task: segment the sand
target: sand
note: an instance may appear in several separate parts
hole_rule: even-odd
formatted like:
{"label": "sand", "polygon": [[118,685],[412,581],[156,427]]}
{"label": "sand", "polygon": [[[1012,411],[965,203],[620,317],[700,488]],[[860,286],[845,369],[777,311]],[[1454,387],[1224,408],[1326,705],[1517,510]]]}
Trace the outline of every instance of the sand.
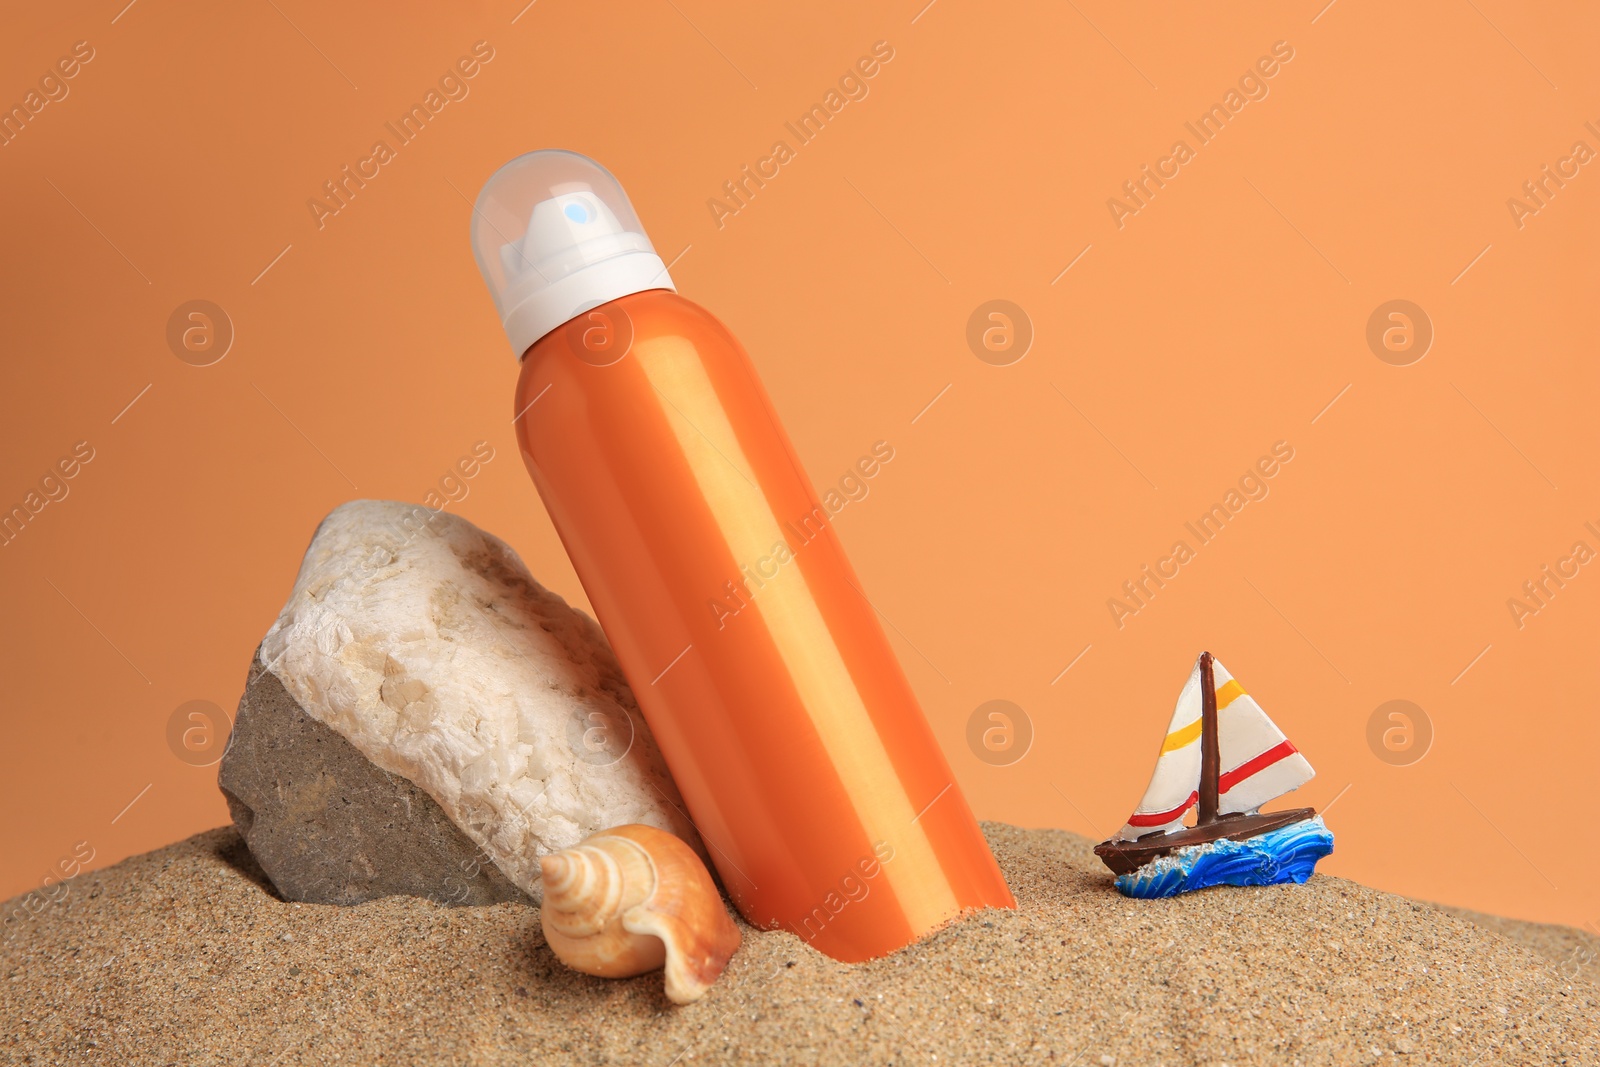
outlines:
{"label": "sand", "polygon": [[346,908],[286,903],[271,895],[231,829],[215,830],[74,880],[66,901],[39,917],[6,923],[0,952],[0,1062],[28,1064],[718,1064],[723,1063],[1188,1065],[1429,1063],[1600,1064],[1600,939],[1579,931],[1456,914],[1336,878],[1317,876],[1307,886],[1212,890],[1167,902],[1121,899],[1081,836],[985,825],[1019,902],[1017,912],[981,912],[890,958],[854,966],[835,964],[789,934],[749,931],[727,974],[702,1002],[676,1009],[663,996],[659,975],[609,982],[568,972],[543,945],[535,910],[521,903],[453,909],[406,897]]}

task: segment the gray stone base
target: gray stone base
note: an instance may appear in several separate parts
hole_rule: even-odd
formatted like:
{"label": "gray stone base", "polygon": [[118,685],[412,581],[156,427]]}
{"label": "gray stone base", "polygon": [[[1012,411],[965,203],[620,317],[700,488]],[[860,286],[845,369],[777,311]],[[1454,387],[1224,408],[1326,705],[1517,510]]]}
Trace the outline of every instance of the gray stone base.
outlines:
{"label": "gray stone base", "polygon": [[227,801],[236,828],[274,887],[286,900],[351,905],[391,895],[411,895],[453,905],[480,905],[511,901],[533,904],[455,825],[434,800],[410,781],[381,770],[335,730],[306,714],[274,674],[264,668],[258,650],[219,771],[218,784]]}

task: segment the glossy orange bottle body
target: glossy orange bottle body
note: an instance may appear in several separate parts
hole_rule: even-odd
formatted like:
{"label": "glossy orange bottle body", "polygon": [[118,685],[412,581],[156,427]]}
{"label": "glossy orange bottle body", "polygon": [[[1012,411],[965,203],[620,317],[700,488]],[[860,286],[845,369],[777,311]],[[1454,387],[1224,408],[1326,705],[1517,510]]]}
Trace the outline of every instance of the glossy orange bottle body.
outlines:
{"label": "glossy orange bottle body", "polygon": [[832,527],[742,347],[711,314],[669,290],[649,290],[613,300],[541,338],[524,356],[514,411],[522,455],[732,900],[754,926],[789,929],[835,959],[854,961],[889,953],[971,909],[1015,904]]}

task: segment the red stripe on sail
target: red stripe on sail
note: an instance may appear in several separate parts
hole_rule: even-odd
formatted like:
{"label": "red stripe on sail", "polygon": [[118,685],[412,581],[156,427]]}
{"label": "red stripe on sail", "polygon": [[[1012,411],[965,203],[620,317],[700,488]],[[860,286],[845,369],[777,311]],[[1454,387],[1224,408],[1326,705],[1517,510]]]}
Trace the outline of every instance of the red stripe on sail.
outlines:
{"label": "red stripe on sail", "polygon": [[1191,793],[1190,797],[1179,806],[1166,812],[1149,814],[1135,814],[1129,818],[1128,824],[1134,826],[1159,826],[1168,823],[1184,814],[1198,799],[1197,791]]}
{"label": "red stripe on sail", "polygon": [[1219,777],[1219,794],[1227,792],[1234,786],[1269,766],[1298,751],[1288,739]]}

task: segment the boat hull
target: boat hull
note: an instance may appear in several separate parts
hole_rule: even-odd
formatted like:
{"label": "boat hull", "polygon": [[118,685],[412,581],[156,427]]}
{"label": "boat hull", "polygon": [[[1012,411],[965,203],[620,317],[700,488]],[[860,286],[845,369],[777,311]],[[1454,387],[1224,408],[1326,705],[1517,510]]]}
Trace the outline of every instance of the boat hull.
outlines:
{"label": "boat hull", "polygon": [[1097,846],[1094,851],[1116,875],[1129,874],[1154,860],[1185,847],[1223,840],[1239,841],[1276,830],[1286,825],[1311,818],[1315,813],[1314,808],[1298,808],[1266,813],[1226,816],[1210,823],[1168,833],[1153,833],[1132,841],[1109,840]]}
{"label": "boat hull", "polygon": [[1333,851],[1333,838],[1320,817],[1311,817],[1241,840],[1226,839],[1180,848],[1116,879],[1116,888],[1126,896],[1149,899],[1166,897],[1218,885],[1240,886],[1306,882],[1314,871],[1316,862]]}

